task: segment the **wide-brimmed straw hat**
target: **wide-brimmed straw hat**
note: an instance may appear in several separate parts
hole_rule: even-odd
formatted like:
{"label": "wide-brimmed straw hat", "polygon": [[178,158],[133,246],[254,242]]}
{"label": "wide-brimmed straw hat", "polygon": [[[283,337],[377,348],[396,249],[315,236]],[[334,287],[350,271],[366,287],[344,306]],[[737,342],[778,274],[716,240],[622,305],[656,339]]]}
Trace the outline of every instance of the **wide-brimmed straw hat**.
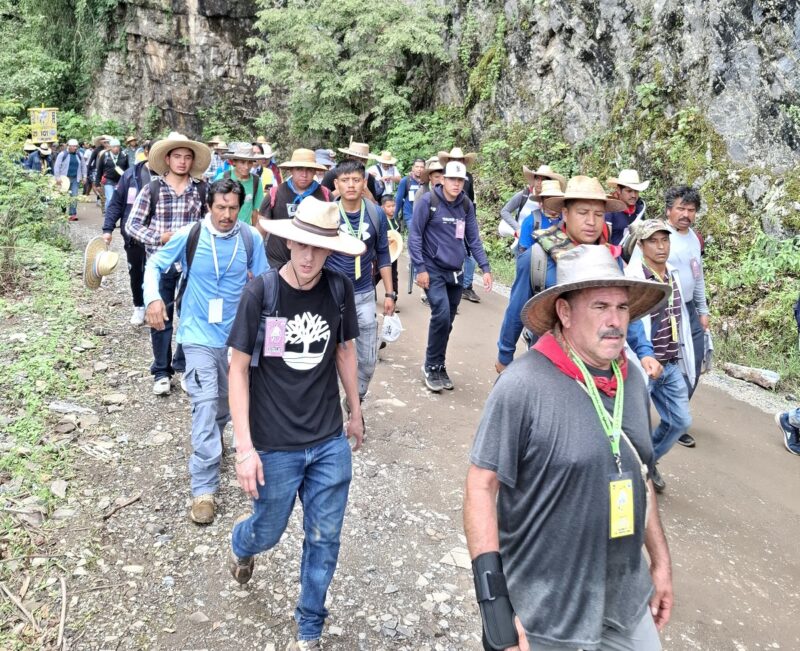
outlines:
{"label": "wide-brimmed straw hat", "polygon": [[627,207],[624,202],[607,196],[600,183],[596,178],[579,175],[569,179],[563,197],[552,197],[544,201],[544,207],[548,210],[556,212],[562,210],[566,201],[571,199],[601,201],[605,203],[604,212],[614,212],[623,210]]}
{"label": "wide-brimmed straw hat", "polygon": [[138,141],[138,139],[137,137],[133,135],[129,135],[129,136],[125,138],[125,143],[127,144],[130,142],[134,141]]}
{"label": "wide-brimmed straw hat", "polygon": [[256,144],[260,146],[263,150],[263,154],[256,153],[255,150],[253,155],[258,159],[263,160],[271,160],[276,154],[278,150],[272,148],[267,142],[263,143],[257,142]]}
{"label": "wide-brimmed straw hat", "polygon": [[536,176],[558,181],[563,192],[566,187],[566,180],[564,176],[557,173],[548,165],[541,165],[534,171],[523,164],[523,173],[526,179],[531,185],[533,182],[533,177]]}
{"label": "wide-brimmed straw hat", "polygon": [[318,163],[314,151],[304,148],[294,149],[290,160],[280,164],[277,166],[284,169],[299,168],[307,168],[317,170],[325,171],[326,167]]}
{"label": "wide-brimmed straw hat", "polygon": [[338,151],[347,155],[365,160],[370,159],[369,145],[366,143],[360,143],[351,140],[347,148],[339,148]]}
{"label": "wide-brimmed straw hat", "polygon": [[258,137],[257,135],[256,142],[259,144],[267,144],[267,141],[265,137],[266,136],[260,135]]}
{"label": "wide-brimmed straw hat", "polygon": [[251,143],[247,142],[233,142],[225,153],[222,154],[221,158],[225,160],[234,160],[255,161],[260,159],[260,155],[256,155],[253,151],[253,147]]}
{"label": "wide-brimmed straw hat", "polygon": [[188,138],[184,135],[172,131],[166,138],[158,141],[152,146],[149,157],[149,168],[159,176],[165,175],[168,171],[165,157],[173,150],[179,148],[188,148],[194,153],[194,160],[189,173],[191,177],[200,178],[209,166],[211,159],[211,151],[209,147],[202,143]]}
{"label": "wide-brimmed straw hat", "polygon": [[31,141],[33,140],[26,140],[23,147],[23,150],[27,152],[32,152],[37,150],[37,146]]}
{"label": "wide-brimmed straw hat", "polygon": [[39,152],[43,155],[49,155],[53,152],[52,151],[49,146],[48,143],[43,143],[38,146],[38,148]]}
{"label": "wide-brimmed straw hat", "polygon": [[85,248],[83,274],[84,284],[90,289],[95,289],[99,288],[103,277],[111,274],[117,266],[119,261],[119,254],[108,249],[108,245],[100,235],[91,239]]}
{"label": "wide-brimmed straw hat", "polygon": [[664,283],[626,277],[606,245],[580,245],[560,255],[556,266],[557,284],[537,294],[526,303],[521,313],[521,318],[524,325],[536,334],[541,335],[553,328],[557,321],[555,302],[559,297],[568,292],[589,288],[612,287],[625,287],[629,289],[628,310],[631,323],[645,314],[652,313],[667,297],[669,287]]}
{"label": "wide-brimmed straw hat", "polygon": [[464,153],[461,148],[453,147],[450,152],[444,151],[438,151],[438,157],[439,161],[444,167],[450,160],[463,161],[468,168],[471,165],[475,162],[477,155],[476,153]]}
{"label": "wide-brimmed straw hat", "polygon": [[107,135],[101,135],[93,138],[92,142],[94,147],[100,146],[103,142],[107,142],[111,137]]}
{"label": "wide-brimmed straw hat", "polygon": [[403,237],[396,229],[389,229],[387,232],[387,237],[389,246],[390,260],[391,262],[395,262],[399,257],[403,249]]}
{"label": "wide-brimmed straw hat", "polygon": [[560,181],[551,179],[542,181],[541,190],[538,195],[535,195],[534,198],[541,203],[545,199],[551,197],[564,197],[563,187]]}
{"label": "wide-brimmed straw hat", "polygon": [[640,192],[645,191],[649,186],[650,182],[649,180],[641,181],[637,170],[631,169],[623,169],[617,177],[609,177],[606,182],[609,187],[614,188],[621,186],[627,187]]}
{"label": "wide-brimmed straw hat", "polygon": [[420,179],[422,183],[428,183],[431,172],[444,172],[444,167],[437,157],[431,157],[426,161],[425,168],[420,175]]}
{"label": "wide-brimmed straw hat", "polygon": [[375,160],[379,163],[387,165],[395,165],[397,162],[397,158],[393,157],[390,151],[382,151],[380,155],[371,154],[369,157]]}
{"label": "wide-brimmed straw hat", "polygon": [[216,151],[227,151],[228,149],[228,145],[224,140],[220,140],[216,142],[215,142],[213,146],[211,147]]}
{"label": "wide-brimmed straw hat", "polygon": [[300,202],[293,218],[273,220],[261,219],[259,224],[268,233],[289,240],[353,256],[362,255],[366,250],[366,246],[362,240],[340,230],[340,216],[338,203],[332,202],[325,202],[310,196]]}

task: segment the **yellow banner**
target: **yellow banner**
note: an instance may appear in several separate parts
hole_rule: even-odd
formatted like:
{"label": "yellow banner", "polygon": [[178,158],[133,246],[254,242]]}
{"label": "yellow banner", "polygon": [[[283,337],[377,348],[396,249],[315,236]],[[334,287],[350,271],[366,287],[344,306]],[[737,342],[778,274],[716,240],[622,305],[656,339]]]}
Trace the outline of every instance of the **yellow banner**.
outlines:
{"label": "yellow banner", "polygon": [[59,108],[45,108],[29,108],[31,124],[31,138],[34,143],[54,142],[57,138],[57,117]]}

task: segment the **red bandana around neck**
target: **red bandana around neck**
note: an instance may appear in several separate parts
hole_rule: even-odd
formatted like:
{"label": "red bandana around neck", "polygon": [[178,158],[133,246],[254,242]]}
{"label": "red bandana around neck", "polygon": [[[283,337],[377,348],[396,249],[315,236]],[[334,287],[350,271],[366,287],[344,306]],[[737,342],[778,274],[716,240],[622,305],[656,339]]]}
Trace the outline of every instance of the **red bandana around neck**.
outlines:
{"label": "red bandana around neck", "polygon": [[[550,360],[559,370],[568,376],[582,383],[584,379],[581,371],[578,367],[564,350],[552,332],[548,332],[539,338],[533,348]],[[610,397],[616,396],[617,384],[616,376],[610,378],[593,376],[594,382],[598,390]],[[623,379],[627,377],[628,366],[624,348],[618,360]]]}

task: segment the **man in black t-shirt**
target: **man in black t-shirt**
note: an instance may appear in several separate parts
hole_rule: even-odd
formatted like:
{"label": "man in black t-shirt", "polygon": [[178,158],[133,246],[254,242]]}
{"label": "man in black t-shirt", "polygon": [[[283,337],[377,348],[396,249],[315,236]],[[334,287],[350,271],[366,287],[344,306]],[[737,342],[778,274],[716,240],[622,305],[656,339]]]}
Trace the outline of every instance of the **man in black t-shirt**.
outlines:
{"label": "man in black t-shirt", "polygon": [[[362,416],[358,398],[357,365],[354,341],[359,332],[352,283],[338,272],[322,268],[332,251],[358,257],[366,251],[362,241],[339,231],[339,207],[308,196],[300,203],[292,219],[261,220],[261,228],[286,240],[291,259],[278,270],[271,270],[246,285],[228,341],[233,351],[229,371],[230,405],[236,441],[236,472],[240,486],[253,500],[253,513],[236,522],[232,535],[231,573],[239,583],[246,583],[252,575],[255,555],[274,547],[282,537],[298,494],[304,506],[304,535],[300,596],[295,614],[299,642],[289,649],[316,648],[328,613],[324,601],[337,564],[342,525],[351,476],[351,452],[346,437],[354,437],[356,451],[363,442]],[[350,419],[344,425],[339,402],[337,371],[351,408]]]}

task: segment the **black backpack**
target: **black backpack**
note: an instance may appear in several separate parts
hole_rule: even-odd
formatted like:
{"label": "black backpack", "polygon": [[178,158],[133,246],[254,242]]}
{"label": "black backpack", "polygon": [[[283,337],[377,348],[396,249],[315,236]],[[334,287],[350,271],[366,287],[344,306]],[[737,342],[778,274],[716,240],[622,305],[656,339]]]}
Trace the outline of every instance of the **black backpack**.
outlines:
{"label": "black backpack", "polygon": [[[186,251],[186,266],[182,273],[179,283],[175,303],[175,307],[179,313],[183,295],[188,284],[190,270],[196,251],[198,244],[202,226],[202,221],[197,221],[192,227],[187,238]],[[241,228],[240,230],[247,255],[247,268],[249,272],[252,267],[254,244],[252,232],[249,228]]]}
{"label": "black backpack", "polygon": [[[148,214],[143,223],[145,227],[149,226],[156,212],[156,208],[160,192],[160,177],[152,177],[149,184],[150,196],[150,201]],[[196,186],[201,202],[201,219],[205,211],[208,186],[207,181],[192,181]],[[154,202],[153,197],[157,197]]]}
{"label": "black backpack", "polygon": [[[263,288],[262,307],[257,335],[250,361],[250,367],[258,367],[264,344],[266,325],[266,318],[279,316],[278,300],[279,296],[279,281],[277,269],[272,268],[262,274],[263,282]],[[340,319],[337,335],[337,344],[343,343],[343,321],[345,309],[345,277],[338,272],[325,268],[322,273],[327,277],[330,290],[335,303],[339,305]]]}

